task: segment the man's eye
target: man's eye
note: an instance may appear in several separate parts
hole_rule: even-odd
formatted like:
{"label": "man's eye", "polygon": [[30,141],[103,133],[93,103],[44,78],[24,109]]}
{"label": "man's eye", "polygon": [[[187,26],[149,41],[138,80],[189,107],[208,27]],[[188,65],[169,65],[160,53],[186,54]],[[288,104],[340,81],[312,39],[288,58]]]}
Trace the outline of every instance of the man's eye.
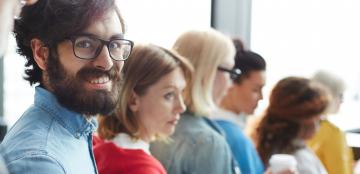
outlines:
{"label": "man's eye", "polygon": [[114,49],[122,47],[121,46],[121,44],[117,42],[114,42],[110,43],[110,49]]}
{"label": "man's eye", "polygon": [[81,41],[76,43],[76,47],[81,48],[91,48],[92,46],[91,42],[87,41]]}

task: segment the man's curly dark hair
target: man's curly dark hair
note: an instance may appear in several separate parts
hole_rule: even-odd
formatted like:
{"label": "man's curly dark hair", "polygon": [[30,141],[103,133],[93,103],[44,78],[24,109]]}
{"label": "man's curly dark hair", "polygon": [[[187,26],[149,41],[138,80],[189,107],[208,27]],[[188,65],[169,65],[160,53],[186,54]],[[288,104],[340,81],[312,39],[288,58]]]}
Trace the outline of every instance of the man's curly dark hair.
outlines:
{"label": "man's curly dark hair", "polygon": [[36,63],[34,59],[31,47],[31,40],[35,38],[39,39],[43,42],[45,47],[47,47],[52,51],[57,51],[57,44],[70,36],[78,34],[90,25],[92,21],[97,20],[110,10],[115,9],[119,16],[120,21],[124,31],[124,23],[122,18],[114,3],[114,0],[39,0],[36,4],[23,7],[19,19],[15,20],[14,33],[18,47],[17,52],[26,58],[25,80],[29,81],[30,85],[41,83],[42,71]]}

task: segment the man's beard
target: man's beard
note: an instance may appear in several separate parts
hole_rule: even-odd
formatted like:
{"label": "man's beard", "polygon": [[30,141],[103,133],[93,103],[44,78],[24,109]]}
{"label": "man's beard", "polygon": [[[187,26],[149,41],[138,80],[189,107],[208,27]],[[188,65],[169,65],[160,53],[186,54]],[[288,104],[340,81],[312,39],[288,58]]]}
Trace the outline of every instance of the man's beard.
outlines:
{"label": "man's beard", "polygon": [[[74,75],[68,74],[64,67],[60,62],[57,53],[52,52],[48,59],[47,70],[48,75],[49,85],[57,99],[60,104],[68,109],[79,113],[88,116],[99,114],[104,115],[108,115],[112,113],[116,106],[118,101],[120,84],[120,69],[119,65],[115,64],[110,70],[106,71],[97,68],[86,66],[82,68]],[[89,82],[90,79],[94,79],[107,76],[112,83],[111,90],[109,91],[105,89],[101,90],[90,90],[86,89],[84,84]]]}

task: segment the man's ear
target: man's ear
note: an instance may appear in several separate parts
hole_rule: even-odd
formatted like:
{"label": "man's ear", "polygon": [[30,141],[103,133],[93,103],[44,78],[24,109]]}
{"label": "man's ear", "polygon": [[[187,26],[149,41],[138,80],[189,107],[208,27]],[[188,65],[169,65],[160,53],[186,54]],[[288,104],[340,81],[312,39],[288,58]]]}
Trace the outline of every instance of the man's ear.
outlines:
{"label": "man's ear", "polygon": [[139,111],[140,105],[140,96],[138,96],[134,91],[130,92],[132,93],[130,98],[128,104],[129,107],[132,112],[136,112]]}
{"label": "man's ear", "polygon": [[45,47],[43,42],[40,40],[36,38],[35,38],[31,40],[31,47],[33,54],[34,59],[37,64],[43,71],[46,70],[46,66],[48,59],[49,55],[49,51],[48,47]]}

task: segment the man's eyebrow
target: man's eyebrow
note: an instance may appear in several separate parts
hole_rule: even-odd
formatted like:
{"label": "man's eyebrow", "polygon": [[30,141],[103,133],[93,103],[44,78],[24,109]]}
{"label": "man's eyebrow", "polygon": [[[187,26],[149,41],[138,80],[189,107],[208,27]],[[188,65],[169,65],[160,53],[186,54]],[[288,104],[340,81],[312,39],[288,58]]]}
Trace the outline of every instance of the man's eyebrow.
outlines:
{"label": "man's eyebrow", "polygon": [[[108,39],[106,38],[102,38],[97,35],[91,33],[85,32],[83,32],[77,35],[88,36],[93,37],[101,39]],[[124,37],[124,35],[122,34],[115,34],[111,36],[110,39],[110,40],[113,39],[123,39]]]}
{"label": "man's eyebrow", "polygon": [[88,36],[98,38],[98,36],[91,33],[86,32],[82,32],[78,34],[75,35],[78,36]]}
{"label": "man's eyebrow", "polygon": [[123,39],[124,37],[124,35],[122,34],[114,34],[116,35],[112,35],[110,39]]}

